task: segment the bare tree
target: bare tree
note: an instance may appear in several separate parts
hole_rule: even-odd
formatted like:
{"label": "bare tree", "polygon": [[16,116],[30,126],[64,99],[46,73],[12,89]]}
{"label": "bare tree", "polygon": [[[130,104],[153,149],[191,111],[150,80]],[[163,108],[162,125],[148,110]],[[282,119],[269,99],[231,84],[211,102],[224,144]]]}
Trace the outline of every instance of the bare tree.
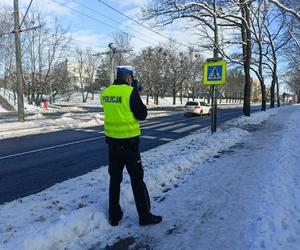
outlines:
{"label": "bare tree", "polygon": [[133,50],[132,40],[132,36],[127,33],[121,32],[115,32],[113,33],[112,34],[112,39],[118,51],[122,51],[114,55],[114,60],[117,66],[118,65],[123,65],[128,64],[132,55],[127,53]]}
{"label": "bare tree", "polygon": [[89,90],[89,91],[92,95],[92,99],[94,100],[94,94],[96,85],[96,81],[95,79],[96,77],[97,67],[99,63],[99,57],[94,55],[94,54],[91,50],[87,50],[87,59],[86,57],[87,63],[85,73],[87,76],[87,82]]}
{"label": "bare tree", "polygon": [[8,8],[3,8],[5,9],[0,10],[0,24],[1,22],[0,29],[0,62],[3,66],[3,85],[5,89],[8,88],[13,90],[16,99],[16,86],[15,63],[15,52],[14,41],[12,32],[14,28],[13,16],[11,15],[12,11]]}
{"label": "bare tree", "polygon": [[[271,101],[270,106],[272,109],[275,105],[275,87],[277,87],[277,106],[280,106],[279,88],[278,73],[278,61],[279,53],[289,42],[293,38],[289,34],[288,23],[285,15],[281,12],[276,12],[274,10],[270,10],[268,14],[267,12],[266,19],[265,29],[267,48],[269,53],[266,54],[266,58],[268,59],[269,63],[269,67],[271,71],[272,75],[271,92]],[[275,12],[277,14],[271,15]]]}
{"label": "bare tree", "polygon": [[262,99],[262,103],[261,110],[264,111],[266,110],[266,90],[265,81],[264,62],[265,58],[266,50],[264,43],[264,31],[266,23],[266,18],[267,14],[265,1],[259,0],[258,5],[250,10],[252,14],[251,23],[253,34],[253,46],[254,44],[253,53],[253,65],[252,69],[255,73],[259,80],[261,89]]}
{"label": "bare tree", "polygon": [[[85,103],[88,97],[89,92],[87,91],[86,84],[85,68],[87,63],[86,56],[82,50],[78,48],[77,47],[75,54],[76,53],[75,58],[76,56],[76,62],[77,64],[75,69],[78,73],[78,77],[80,88],[80,89],[82,96],[82,102]],[[75,77],[74,79],[76,79]]]}
{"label": "bare tree", "polygon": [[[208,38],[210,42],[205,44],[201,43],[201,47],[205,49],[209,49],[216,47],[221,55],[234,62],[235,62],[219,44],[215,44],[212,33],[216,31],[217,27],[215,27],[214,22],[215,17],[222,21],[217,24],[221,27],[228,27],[240,29],[241,32],[242,42],[243,57],[238,60],[238,64],[243,64],[244,68],[245,76],[244,103],[244,107],[243,111],[245,115],[250,115],[251,82],[250,74],[251,52],[251,42],[250,19],[250,15],[251,1],[246,0],[232,1],[218,1],[218,5],[216,9],[214,6],[213,1],[175,1],[169,1],[153,0],[143,9],[144,19],[156,19],[158,23],[164,26],[174,22],[176,20],[181,19],[185,19],[189,20],[190,24],[189,28],[197,28],[197,30],[203,33],[202,37]],[[232,44],[240,44],[237,42],[232,40],[225,43]]]}
{"label": "bare tree", "polygon": [[22,42],[23,54],[24,77],[25,87],[25,93],[27,96],[28,102],[31,103],[35,101],[38,105],[44,94],[50,94],[53,98],[53,86],[56,83],[51,80],[51,72],[55,66],[60,62],[65,53],[65,48],[69,45],[70,39],[66,34],[67,30],[63,28],[56,18],[52,21],[45,21],[38,12],[32,11],[27,17],[24,23],[24,28],[29,28],[32,26],[39,26],[40,28],[36,29],[32,29],[24,33]]}
{"label": "bare tree", "polygon": [[278,1],[280,0],[267,0],[271,3],[272,3],[282,10],[284,12],[292,14],[296,18],[299,20],[300,20],[300,16],[299,9],[300,9],[299,2],[298,0]]}
{"label": "bare tree", "polygon": [[96,74],[98,61],[99,60],[97,56],[94,56],[94,54],[92,50],[88,48],[84,50],[77,48],[75,53],[76,59],[76,64],[75,68],[77,72],[80,89],[82,96],[82,100],[84,103],[87,101],[89,93],[93,94],[92,95],[92,98],[94,98],[94,94]]}

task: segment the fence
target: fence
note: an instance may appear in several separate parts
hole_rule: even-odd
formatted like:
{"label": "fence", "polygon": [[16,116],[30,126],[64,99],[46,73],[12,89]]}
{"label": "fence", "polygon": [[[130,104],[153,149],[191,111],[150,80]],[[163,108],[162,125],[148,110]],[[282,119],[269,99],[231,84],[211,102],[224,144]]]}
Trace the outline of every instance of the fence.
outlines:
{"label": "fence", "polygon": [[16,106],[16,99],[14,95],[8,90],[3,88],[0,88],[0,95],[2,95],[11,105]]}

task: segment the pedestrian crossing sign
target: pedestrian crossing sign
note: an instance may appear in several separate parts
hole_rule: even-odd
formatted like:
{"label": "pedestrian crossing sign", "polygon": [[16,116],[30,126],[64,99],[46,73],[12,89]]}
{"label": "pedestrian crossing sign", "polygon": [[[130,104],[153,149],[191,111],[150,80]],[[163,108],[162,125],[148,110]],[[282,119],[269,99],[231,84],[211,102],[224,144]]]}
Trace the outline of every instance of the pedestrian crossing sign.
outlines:
{"label": "pedestrian crossing sign", "polygon": [[225,84],[226,80],[226,70],[227,62],[225,61],[219,61],[215,62],[208,62],[204,63],[204,85],[214,85]]}

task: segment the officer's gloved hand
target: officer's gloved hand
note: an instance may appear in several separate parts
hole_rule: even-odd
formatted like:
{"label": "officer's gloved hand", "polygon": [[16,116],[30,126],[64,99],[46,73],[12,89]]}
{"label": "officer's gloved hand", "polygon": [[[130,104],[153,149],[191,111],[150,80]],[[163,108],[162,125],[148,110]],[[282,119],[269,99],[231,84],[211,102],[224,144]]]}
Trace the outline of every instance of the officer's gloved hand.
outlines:
{"label": "officer's gloved hand", "polygon": [[140,90],[141,92],[143,88],[142,87],[137,79],[134,79],[132,83],[132,87],[140,92]]}

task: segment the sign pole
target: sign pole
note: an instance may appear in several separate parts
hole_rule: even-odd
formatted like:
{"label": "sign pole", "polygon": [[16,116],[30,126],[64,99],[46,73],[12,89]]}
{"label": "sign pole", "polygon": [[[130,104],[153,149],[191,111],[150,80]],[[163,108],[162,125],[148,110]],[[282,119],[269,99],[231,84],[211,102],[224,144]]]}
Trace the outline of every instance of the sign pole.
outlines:
{"label": "sign pole", "polygon": [[215,111],[214,107],[215,107],[214,103],[215,95],[215,87],[213,84],[211,87],[211,99],[212,97],[211,104],[211,131],[213,134],[215,130],[214,126],[215,122]]}
{"label": "sign pole", "polygon": [[[213,2],[215,15],[214,16],[214,48],[213,57],[216,61],[218,57],[218,42],[219,44],[218,36],[218,32],[217,15],[216,16],[217,8],[217,0],[214,0]],[[216,132],[217,122],[217,105],[216,92],[216,88],[217,87],[213,86],[213,97],[212,104],[213,102],[213,107],[212,122],[211,129],[212,133]]]}
{"label": "sign pole", "polygon": [[216,132],[217,126],[217,98],[216,94],[217,88],[218,87],[214,86],[214,121],[213,128],[213,132]]}

